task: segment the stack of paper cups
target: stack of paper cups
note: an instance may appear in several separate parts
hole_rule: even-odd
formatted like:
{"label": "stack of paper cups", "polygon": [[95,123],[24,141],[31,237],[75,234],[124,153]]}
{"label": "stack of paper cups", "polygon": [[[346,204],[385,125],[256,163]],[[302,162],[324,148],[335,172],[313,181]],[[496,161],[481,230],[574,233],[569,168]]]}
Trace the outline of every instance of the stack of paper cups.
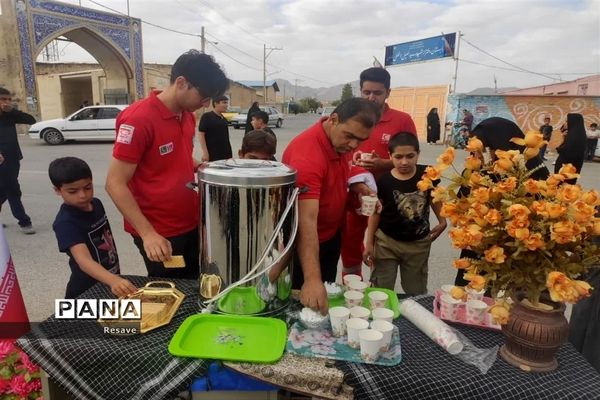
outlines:
{"label": "stack of paper cups", "polygon": [[415,301],[408,299],[401,302],[400,309],[402,316],[406,318],[431,339],[437,343],[452,355],[460,353],[463,349],[463,345],[458,338],[454,331],[446,324],[435,316],[430,312]]}

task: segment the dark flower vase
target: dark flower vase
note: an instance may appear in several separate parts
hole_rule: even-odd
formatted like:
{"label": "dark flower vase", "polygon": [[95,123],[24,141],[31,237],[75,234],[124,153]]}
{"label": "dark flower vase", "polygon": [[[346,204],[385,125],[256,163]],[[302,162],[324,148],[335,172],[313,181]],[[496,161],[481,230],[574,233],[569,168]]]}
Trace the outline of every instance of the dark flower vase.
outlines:
{"label": "dark flower vase", "polygon": [[543,302],[552,306],[553,310],[546,310],[520,303],[523,297],[519,297],[512,307],[508,323],[501,328],[507,340],[500,350],[501,357],[509,363],[526,371],[539,372],[547,372],[556,369],[558,365],[555,355],[562,344],[566,342],[568,335],[568,322],[564,315],[565,304],[543,300]]}

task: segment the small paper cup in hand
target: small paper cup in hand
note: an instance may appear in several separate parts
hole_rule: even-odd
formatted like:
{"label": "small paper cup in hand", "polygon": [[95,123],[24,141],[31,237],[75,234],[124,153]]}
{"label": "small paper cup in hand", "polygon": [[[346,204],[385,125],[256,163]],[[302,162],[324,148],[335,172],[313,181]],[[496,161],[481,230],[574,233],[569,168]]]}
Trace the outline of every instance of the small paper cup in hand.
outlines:
{"label": "small paper cup in hand", "polygon": [[458,308],[461,303],[461,301],[454,298],[447,294],[441,295],[441,314],[442,318],[453,320],[457,319]]}
{"label": "small paper cup in hand", "polygon": [[350,317],[353,318],[358,318],[366,320],[368,320],[370,315],[370,310],[364,307],[360,306],[355,306],[351,308],[350,309]]}
{"label": "small paper cup in hand", "polygon": [[371,311],[371,313],[373,320],[384,320],[391,323],[393,320],[394,316],[394,312],[391,310],[387,308],[376,308]]}
{"label": "small paper cup in hand", "polygon": [[347,325],[348,345],[352,348],[356,349],[360,347],[360,343],[359,334],[360,331],[368,329],[369,323],[365,320],[357,318],[351,318],[347,320]]}
{"label": "small paper cup in hand", "polygon": [[466,304],[466,314],[467,322],[469,323],[481,325],[485,323],[486,314],[487,314],[488,305],[484,301],[480,300],[468,300]]}
{"label": "small paper cup in hand", "polygon": [[383,335],[381,332],[371,329],[366,329],[359,332],[360,347],[361,357],[366,363],[372,363],[376,361],[379,357],[381,345],[383,339]]}
{"label": "small paper cup in hand", "polygon": [[351,290],[345,292],[344,295],[346,306],[349,308],[356,306],[361,306],[363,301],[364,295],[363,293],[357,291]]}
{"label": "small paper cup in hand", "polygon": [[375,320],[370,323],[371,329],[381,332],[383,336],[380,349],[381,352],[385,352],[389,350],[390,345],[394,327],[392,323],[382,320]]}
{"label": "small paper cup in hand", "polygon": [[349,283],[352,281],[362,281],[362,277],[358,275],[354,274],[348,274],[344,276],[343,277],[343,283],[345,290],[350,290],[349,287]]}
{"label": "small paper cup in hand", "polygon": [[384,292],[373,290],[375,291],[370,291],[368,294],[370,309],[372,310],[376,308],[384,308],[386,305],[388,298],[388,294]]}
{"label": "small paper cup in hand", "polygon": [[347,334],[346,325],[349,318],[350,312],[348,308],[339,306],[341,307],[333,307],[329,309],[329,316],[332,329],[333,336],[337,337],[341,337]]}
{"label": "small paper cup in hand", "polygon": [[366,216],[370,216],[374,214],[378,198],[374,196],[362,196],[360,201],[361,203],[361,211],[362,215]]}
{"label": "small paper cup in hand", "polygon": [[349,282],[349,290],[361,292],[363,295],[366,289],[369,285],[368,283],[361,281],[353,280]]}

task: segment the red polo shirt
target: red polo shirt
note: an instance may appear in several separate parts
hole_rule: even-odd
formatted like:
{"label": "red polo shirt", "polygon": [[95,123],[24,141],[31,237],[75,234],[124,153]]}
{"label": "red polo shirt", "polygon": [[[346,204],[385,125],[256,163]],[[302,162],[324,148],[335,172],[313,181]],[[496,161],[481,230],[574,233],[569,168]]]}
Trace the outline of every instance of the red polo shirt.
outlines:
{"label": "red polo shirt", "polygon": [[389,159],[388,145],[390,138],[401,132],[408,132],[413,133],[416,137],[417,133],[416,127],[410,115],[404,112],[390,108],[386,103],[383,115],[378,123],[373,129],[368,139],[358,147],[357,151],[366,152],[371,152],[374,150],[382,159]]}
{"label": "red polo shirt", "polygon": [[[142,212],[159,234],[165,237],[177,236],[190,231],[197,227],[199,219],[198,196],[196,192],[187,188],[185,184],[195,181],[193,159],[192,155],[195,130],[195,116],[189,112],[184,112],[179,116],[172,113],[157,97],[158,92],[152,92],[150,96],[133,104],[120,113],[116,121],[117,136],[112,154],[116,159],[137,165],[136,170],[128,185]],[[137,235],[133,227],[125,219],[125,231]]]}
{"label": "red polo shirt", "polygon": [[321,243],[330,239],[341,230],[345,216],[345,205],[348,194],[348,179],[351,162],[351,152],[340,154],[335,151],[323,128],[322,123],[327,118],[323,118],[314,125],[295,137],[288,145],[283,154],[282,162],[297,170],[297,180],[296,185],[301,188],[307,187],[308,191],[299,195],[299,199],[319,199],[319,211],[317,225],[319,241]]}

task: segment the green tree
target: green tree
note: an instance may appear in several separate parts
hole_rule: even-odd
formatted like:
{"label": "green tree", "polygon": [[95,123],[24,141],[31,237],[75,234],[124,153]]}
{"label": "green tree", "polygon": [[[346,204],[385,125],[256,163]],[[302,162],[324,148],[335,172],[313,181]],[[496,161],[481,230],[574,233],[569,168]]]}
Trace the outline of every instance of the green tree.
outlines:
{"label": "green tree", "polygon": [[317,99],[313,98],[304,98],[299,101],[301,108],[302,108],[306,111],[316,112],[317,108],[321,107],[321,104]]}
{"label": "green tree", "polygon": [[348,83],[343,86],[341,95],[340,102],[342,102],[349,99],[354,97],[353,94],[352,87],[350,83]]}
{"label": "green tree", "polygon": [[336,107],[341,103],[341,100],[335,100],[331,102],[331,106]]}

